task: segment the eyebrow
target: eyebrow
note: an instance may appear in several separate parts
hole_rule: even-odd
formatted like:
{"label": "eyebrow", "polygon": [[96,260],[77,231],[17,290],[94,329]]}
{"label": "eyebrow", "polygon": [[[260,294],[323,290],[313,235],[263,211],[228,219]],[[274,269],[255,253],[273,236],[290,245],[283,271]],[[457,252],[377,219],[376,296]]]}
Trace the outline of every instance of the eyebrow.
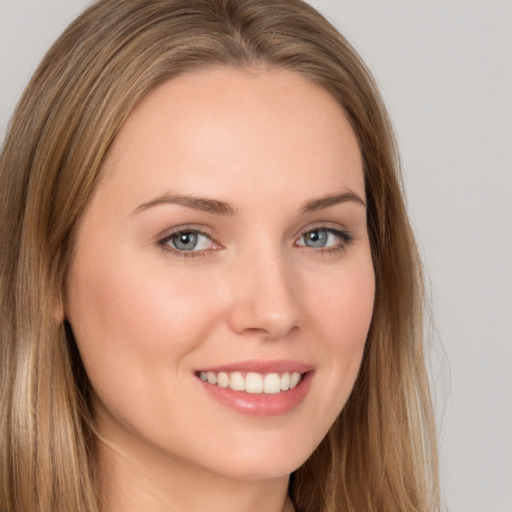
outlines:
{"label": "eyebrow", "polygon": [[152,207],[164,204],[175,204],[210,213],[221,215],[227,215],[231,216],[235,214],[234,208],[229,204],[225,202],[217,200],[189,195],[179,195],[165,194],[148,202],[141,204],[135,209],[133,213],[137,213],[148,209]]}
{"label": "eyebrow", "polygon": [[308,201],[301,207],[300,212],[303,213],[309,213],[328,208],[346,202],[354,202],[359,204],[366,208],[366,202],[357,194],[351,191],[347,191],[341,193],[329,195]]}
{"label": "eyebrow", "polygon": [[[159,205],[168,204],[175,204],[202,211],[209,213],[226,216],[233,216],[236,212],[234,207],[228,203],[218,200],[190,195],[179,195],[165,194],[150,201],[143,203],[136,208],[133,213],[137,213]],[[346,202],[354,202],[366,207],[365,201],[358,195],[350,190],[342,193],[334,194],[314,199],[307,202],[299,209],[299,213],[309,213],[324,209]]]}

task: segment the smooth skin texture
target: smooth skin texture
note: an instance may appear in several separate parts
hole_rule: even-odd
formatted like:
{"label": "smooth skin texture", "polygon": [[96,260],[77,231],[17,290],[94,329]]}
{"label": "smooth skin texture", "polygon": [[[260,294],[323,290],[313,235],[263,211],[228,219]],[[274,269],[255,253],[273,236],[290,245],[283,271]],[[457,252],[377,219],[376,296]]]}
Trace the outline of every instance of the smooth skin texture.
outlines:
{"label": "smooth skin texture", "polygon": [[[102,177],[81,220],[68,285],[65,314],[71,324],[93,391],[93,408],[100,436],[104,511],[250,512],[291,510],[286,494],[289,476],[316,448],[345,404],[357,376],[370,323],[374,299],[374,276],[366,224],[365,193],[361,155],[354,133],[338,104],[328,93],[291,71],[214,68],[180,76],[160,86],[137,107],[119,133],[102,170]],[[311,364],[315,371],[305,400],[293,410],[276,416],[261,417],[244,414],[212,398],[196,374],[199,369],[250,360],[272,361],[285,359]],[[184,197],[209,199],[188,205]]]}

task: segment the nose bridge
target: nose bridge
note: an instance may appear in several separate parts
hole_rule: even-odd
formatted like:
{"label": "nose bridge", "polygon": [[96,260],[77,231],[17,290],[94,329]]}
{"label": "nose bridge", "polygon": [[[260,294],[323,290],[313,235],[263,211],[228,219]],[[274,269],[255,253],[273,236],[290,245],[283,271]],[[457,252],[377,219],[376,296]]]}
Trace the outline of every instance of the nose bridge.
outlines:
{"label": "nose bridge", "polygon": [[299,297],[295,291],[296,287],[293,278],[293,268],[279,247],[270,249],[267,245],[264,249],[248,251],[246,255],[238,259],[233,275],[232,288],[233,300],[230,320],[232,328],[237,332],[258,332],[267,338],[274,339],[282,338],[298,326],[299,318]]}

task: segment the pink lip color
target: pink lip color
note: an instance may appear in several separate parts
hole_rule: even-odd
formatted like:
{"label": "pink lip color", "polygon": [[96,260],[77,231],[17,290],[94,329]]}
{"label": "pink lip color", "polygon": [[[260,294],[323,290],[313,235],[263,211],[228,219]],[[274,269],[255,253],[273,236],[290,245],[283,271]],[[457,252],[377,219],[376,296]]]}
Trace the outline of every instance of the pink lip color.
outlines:
{"label": "pink lip color", "polygon": [[291,360],[277,360],[273,361],[255,360],[248,360],[239,362],[216,366],[199,369],[197,373],[201,371],[212,371],[216,373],[221,372],[253,372],[264,374],[273,373],[298,372],[302,374],[312,371],[315,368],[311,365]]}
{"label": "pink lip color", "polygon": [[294,389],[274,394],[254,394],[242,391],[235,391],[228,388],[223,388],[202,381],[198,381],[212,397],[221,403],[241,413],[261,417],[281,415],[291,411],[300,405],[305,399],[310,387],[314,375],[313,366],[293,361],[247,361],[238,363],[206,368],[200,371],[227,372],[238,371],[242,373],[253,372],[264,374],[273,373],[298,372],[303,375],[301,381]]}

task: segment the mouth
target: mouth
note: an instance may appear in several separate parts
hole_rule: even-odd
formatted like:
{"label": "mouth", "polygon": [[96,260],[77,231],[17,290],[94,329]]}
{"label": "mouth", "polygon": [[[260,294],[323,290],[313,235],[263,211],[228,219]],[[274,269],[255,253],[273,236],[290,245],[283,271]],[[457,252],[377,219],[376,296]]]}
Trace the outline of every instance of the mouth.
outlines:
{"label": "mouth", "polygon": [[196,379],[202,384],[203,388],[215,401],[243,414],[264,417],[281,415],[292,411],[300,406],[308,394],[315,372],[313,366],[294,361],[248,361],[220,366],[201,369],[195,372]]}
{"label": "mouth", "polygon": [[245,373],[240,371],[228,372],[200,371],[196,375],[205,383],[225,389],[227,388],[237,392],[244,392],[252,394],[260,394],[275,395],[295,389],[302,379],[305,374],[300,372],[268,373],[264,374],[255,372],[249,372]]}

